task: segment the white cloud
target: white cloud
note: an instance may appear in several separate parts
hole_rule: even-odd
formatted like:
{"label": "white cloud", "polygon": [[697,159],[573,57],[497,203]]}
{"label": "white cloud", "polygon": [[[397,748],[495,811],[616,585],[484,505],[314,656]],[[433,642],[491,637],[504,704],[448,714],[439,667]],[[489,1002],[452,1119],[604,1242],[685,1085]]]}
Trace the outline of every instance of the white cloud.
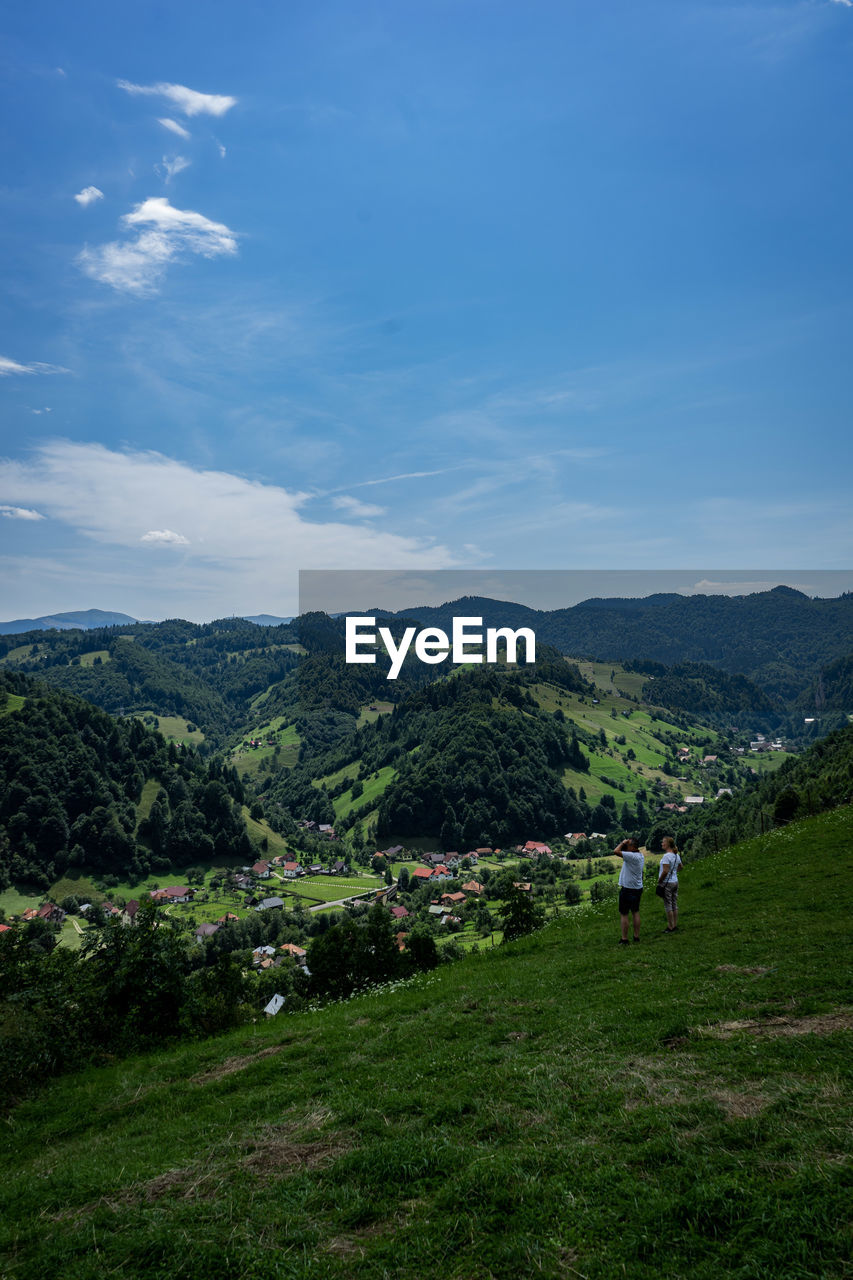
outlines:
{"label": "white cloud", "polygon": [[[28,460],[0,460],[0,491],[8,503],[40,509],[57,524],[57,541],[46,553],[68,566],[69,579],[81,582],[76,591],[93,590],[101,572],[126,585],[113,591],[133,616],[223,617],[233,613],[294,612],[298,569],[307,568],[361,568],[379,564],[390,568],[417,569],[449,567],[457,561],[451,550],[428,539],[403,536],[345,520],[311,521],[303,512],[312,495],[220,471],[201,470],[154,452],[116,452],[99,444],[53,441],[41,445]],[[179,557],[151,554],[151,544],[168,544],[171,537],[186,539]],[[86,543],[98,544],[97,556]],[[27,574],[19,568],[22,585]]]}
{"label": "white cloud", "polygon": [[159,118],[158,122],[165,128],[185,140],[189,140],[192,136],[190,131],[174,120],[170,118]]}
{"label": "white cloud", "polygon": [[186,116],[206,114],[218,117],[222,116],[238,102],[233,96],[204,94],[181,85],[162,82],[145,86],[133,84],[124,80],[118,80],[118,87],[133,95],[147,95],[164,97]]}
{"label": "white cloud", "polygon": [[221,158],[225,158],[227,153],[226,148],[222,143],[217,143],[218,148],[219,152]]}
{"label": "white cloud", "polygon": [[25,374],[66,374],[71,371],[63,367],[39,362],[34,362],[24,365],[7,357],[0,356],[0,377]]}
{"label": "white cloud", "polygon": [[160,282],[170,262],[192,253],[207,258],[236,254],[237,250],[236,235],[225,224],[217,223],[194,211],[175,209],[164,196],[148,199],[122,218],[122,223],[131,230],[138,229],[137,238],[107,243],[93,249],[87,247],[78,256],[78,263],[87,275],[120,291],[142,294],[153,292]]}
{"label": "white cloud", "polygon": [[11,519],[15,519],[31,521],[43,520],[45,517],[36,510],[6,505],[0,505],[0,516]]}
{"label": "white cloud", "polygon": [[162,530],[151,530],[144,534],[139,540],[144,543],[167,545],[180,545],[185,546],[190,545],[189,540],[181,534],[167,529]]}
{"label": "white cloud", "polygon": [[74,200],[82,207],[87,207],[91,204],[103,198],[103,192],[98,188],[94,186],[87,186],[78,193],[73,196]]}
{"label": "white cloud", "polygon": [[853,7],[853,0],[833,0],[833,2],[841,4],[846,7]]}
{"label": "white cloud", "polygon": [[191,161],[183,156],[178,155],[171,157],[163,157],[161,165],[155,166],[155,170],[163,175],[164,179],[167,183],[177,174],[181,172],[190,166]]}
{"label": "white cloud", "polygon": [[335,509],[343,511],[355,518],[366,519],[385,514],[386,508],[373,504],[364,503],[353,497],[344,495],[332,498],[332,504]]}

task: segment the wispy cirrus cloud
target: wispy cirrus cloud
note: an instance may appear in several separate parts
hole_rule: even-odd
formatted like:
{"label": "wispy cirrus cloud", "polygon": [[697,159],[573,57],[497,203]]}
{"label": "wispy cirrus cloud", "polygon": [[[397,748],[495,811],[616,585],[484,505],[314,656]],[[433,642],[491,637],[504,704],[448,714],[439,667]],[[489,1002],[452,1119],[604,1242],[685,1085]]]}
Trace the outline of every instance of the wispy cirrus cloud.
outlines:
{"label": "wispy cirrus cloud", "polygon": [[340,510],[355,518],[367,519],[385,514],[386,508],[377,505],[362,502],[358,499],[345,495],[332,498],[332,505],[336,510]]}
{"label": "wispy cirrus cloud", "polygon": [[24,364],[4,356],[0,356],[0,377],[19,375],[30,375],[41,374],[45,375],[60,374],[67,374],[71,371],[61,366],[40,362],[32,362],[28,364]]}
{"label": "wispy cirrus cloud", "polygon": [[173,119],[169,118],[159,118],[158,123],[166,129],[185,140],[189,140],[192,136],[189,130]]}
{"label": "wispy cirrus cloud", "polygon": [[29,521],[39,521],[45,519],[43,515],[35,509],[23,508],[15,506],[5,505],[0,505],[0,516],[9,519],[13,519]]}
{"label": "wispy cirrus cloud", "polygon": [[103,192],[95,186],[90,185],[84,188],[78,193],[74,195],[73,199],[82,207],[87,207],[91,204],[103,198]]}
{"label": "wispy cirrus cloud", "polygon": [[205,114],[220,118],[239,101],[233,96],[202,93],[184,86],[165,82],[159,82],[152,85],[138,85],[121,79],[117,81],[118,87],[132,95],[145,95],[165,98],[184,114],[191,117]]}
{"label": "wispy cirrus cloud", "polygon": [[170,263],[191,254],[207,258],[235,255],[237,251],[236,235],[225,224],[214,222],[196,211],[176,209],[165,196],[146,199],[120,220],[129,231],[137,231],[136,237],[112,242],[93,248],[86,247],[78,256],[78,264],[87,275],[120,291],[143,295],[156,291]]}
{"label": "wispy cirrus cloud", "polygon": [[168,183],[175,176],[190,166],[191,161],[183,156],[178,155],[171,157],[163,156],[161,165],[155,166],[155,170],[163,176],[165,182]]}

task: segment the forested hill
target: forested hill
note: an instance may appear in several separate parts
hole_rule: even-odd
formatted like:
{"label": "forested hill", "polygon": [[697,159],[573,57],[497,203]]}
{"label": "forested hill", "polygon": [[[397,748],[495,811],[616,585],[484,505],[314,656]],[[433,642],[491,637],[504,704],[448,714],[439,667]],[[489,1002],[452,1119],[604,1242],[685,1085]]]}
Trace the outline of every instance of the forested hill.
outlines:
{"label": "forested hill", "polygon": [[83,631],[35,633],[0,638],[0,662],[76,693],[116,715],[153,711],[162,715],[178,715],[196,723],[217,746],[229,732],[242,726],[251,699],[283,679],[299,664],[298,632],[290,626],[263,627],[235,617],[202,626],[177,619],[161,623]]}
{"label": "forested hill", "polygon": [[798,700],[795,709],[797,721],[807,718],[815,718],[814,731],[824,733],[829,729],[843,726],[853,712],[853,651],[824,668],[814,680],[810,688],[803,693]]}
{"label": "forested hill", "polygon": [[753,731],[774,732],[787,717],[787,710],[782,699],[765,693],[746,677],[730,674],[706,663],[681,663],[670,667],[654,662],[627,662],[625,667],[645,673],[649,678],[642,690],[643,702],[666,709],[685,712],[718,727],[726,727],[733,724],[749,724]]}
{"label": "forested hill", "polygon": [[814,599],[786,587],[739,597],[661,594],[639,599],[592,599],[572,607],[546,612],[473,596],[437,607],[408,608],[406,614],[426,624],[448,627],[455,613],[483,617],[484,625],[531,626],[539,642],[551,644],[566,655],[622,662],[646,658],[666,664],[709,663],[730,673],[748,676],[768,694],[776,694],[789,704],[809,686],[821,668],[853,651],[853,592],[833,599]]}
{"label": "forested hill", "polygon": [[151,872],[219,857],[225,865],[246,861],[254,853],[241,812],[242,788],[235,771],[202,760],[191,750],[171,744],[136,720],[117,720],[80,698],[30,680],[19,673],[0,673],[0,890],[14,879],[47,888],[70,866],[84,865],[96,871],[139,880]]}
{"label": "forested hill", "polygon": [[583,771],[588,765],[571,722],[540,711],[531,692],[537,681],[548,681],[553,689],[591,695],[592,688],[573,666],[543,648],[534,667],[511,670],[470,669],[453,679],[433,682],[397,703],[392,713],[364,726],[324,754],[309,757],[290,773],[281,773],[264,788],[267,799],[288,809],[293,815],[330,823],[335,818],[327,792],[314,786],[315,779],[332,774],[347,776],[339,785],[349,787],[383,770],[394,771],[378,811],[378,837],[393,831],[401,835],[434,834],[446,848],[505,842],[534,830],[555,833],[573,824],[582,827],[588,816],[562,782],[563,771],[570,767]]}

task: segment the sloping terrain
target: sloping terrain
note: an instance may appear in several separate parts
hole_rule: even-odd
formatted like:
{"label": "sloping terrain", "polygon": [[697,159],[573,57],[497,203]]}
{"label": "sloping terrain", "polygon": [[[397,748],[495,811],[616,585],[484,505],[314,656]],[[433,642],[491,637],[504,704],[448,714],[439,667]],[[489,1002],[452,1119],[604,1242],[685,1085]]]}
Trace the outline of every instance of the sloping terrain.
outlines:
{"label": "sloping terrain", "polygon": [[652,896],[643,904],[643,941],[621,948],[613,903],[565,915],[538,935],[436,971],[399,990],[388,990],[58,1080],[10,1115],[2,1158],[1,1271],[11,1280],[49,1275],[86,1280],[117,1274],[151,1277],[372,1278],[479,1280],[539,1275],[549,1280],[678,1277],[795,1280],[849,1277],[851,993],[849,985],[849,887],[853,860],[853,811],[848,807],[786,827],[687,866],[682,878],[680,932],[664,937],[661,905]]}

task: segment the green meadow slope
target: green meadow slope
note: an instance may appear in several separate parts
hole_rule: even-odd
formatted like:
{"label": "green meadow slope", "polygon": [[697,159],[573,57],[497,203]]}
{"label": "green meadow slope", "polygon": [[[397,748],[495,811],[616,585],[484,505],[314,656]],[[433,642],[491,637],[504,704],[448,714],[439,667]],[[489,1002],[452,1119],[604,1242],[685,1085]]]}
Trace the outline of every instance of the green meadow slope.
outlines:
{"label": "green meadow slope", "polygon": [[687,866],[683,876],[680,931],[664,937],[662,905],[647,891],[641,944],[620,948],[614,903],[578,909],[532,937],[443,968],[404,986],[56,1080],[9,1116],[0,1170],[0,1272],[5,1278],[95,1280],[108,1276],[274,1280],[333,1278],[472,1280],[647,1278],[837,1280],[849,1275],[852,994],[849,985],[849,886],[853,869],[853,811],[848,807],[786,827]]}

